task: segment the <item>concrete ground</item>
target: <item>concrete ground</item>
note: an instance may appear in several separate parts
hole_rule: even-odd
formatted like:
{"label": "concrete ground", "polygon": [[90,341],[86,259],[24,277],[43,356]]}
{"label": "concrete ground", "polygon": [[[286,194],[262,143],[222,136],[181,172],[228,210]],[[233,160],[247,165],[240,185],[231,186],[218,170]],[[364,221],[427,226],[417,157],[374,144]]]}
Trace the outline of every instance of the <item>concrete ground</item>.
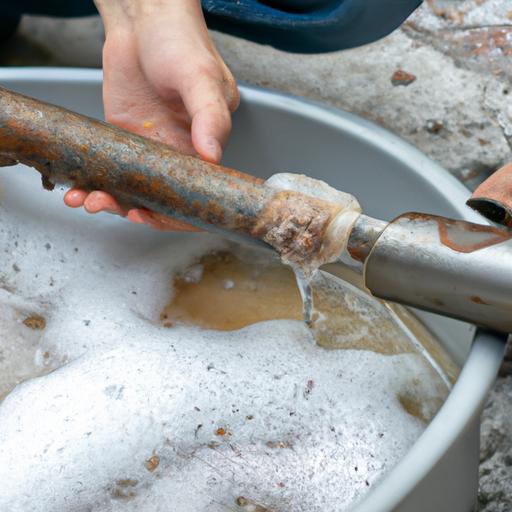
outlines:
{"label": "concrete ground", "polygon": [[[238,80],[314,99],[356,113],[385,127],[411,142],[472,188],[505,162],[512,161],[512,3],[507,0],[428,0],[401,28],[382,40],[362,48],[325,55],[293,55],[217,33],[212,34],[221,53]],[[96,17],[73,20],[53,20],[26,16],[22,21],[17,34],[0,47],[0,65],[50,65],[101,66],[102,23]],[[479,505],[482,512],[504,512],[512,509],[512,376],[499,378],[483,413]],[[405,84],[391,79],[398,69],[412,76]]]}

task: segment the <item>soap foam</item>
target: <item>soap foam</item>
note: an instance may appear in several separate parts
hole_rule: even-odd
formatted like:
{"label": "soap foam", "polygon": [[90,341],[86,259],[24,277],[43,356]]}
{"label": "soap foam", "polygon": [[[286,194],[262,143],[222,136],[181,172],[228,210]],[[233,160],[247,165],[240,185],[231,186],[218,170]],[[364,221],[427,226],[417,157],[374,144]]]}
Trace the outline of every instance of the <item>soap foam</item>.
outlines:
{"label": "soap foam", "polygon": [[[207,251],[226,248],[223,240],[203,234],[159,234],[106,215],[102,221],[63,208],[56,193],[51,195],[11,174],[20,168],[0,171],[0,247],[5,249],[0,266],[0,348],[6,355],[1,361],[0,395],[9,393],[0,406],[0,510],[18,511],[169,512],[248,510],[244,503],[254,503],[270,511],[341,511],[363,496],[409,449],[426,424],[404,410],[402,395],[413,393],[412,399],[428,404],[447,393],[424,358],[415,351],[387,356],[366,350],[327,350],[315,344],[310,331],[299,321],[278,320],[259,323],[237,331],[221,332],[182,326],[166,329],[159,324],[159,311],[169,300],[171,277],[191,264]],[[46,328],[33,331],[22,323],[24,316],[36,313],[46,317]]]}

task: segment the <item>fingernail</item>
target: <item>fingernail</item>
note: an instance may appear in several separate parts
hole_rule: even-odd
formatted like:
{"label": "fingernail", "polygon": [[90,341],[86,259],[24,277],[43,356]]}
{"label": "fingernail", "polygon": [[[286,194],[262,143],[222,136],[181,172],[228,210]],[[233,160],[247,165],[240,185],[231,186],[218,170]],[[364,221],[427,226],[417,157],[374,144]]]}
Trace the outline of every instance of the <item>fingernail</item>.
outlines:
{"label": "fingernail", "polygon": [[150,213],[147,212],[143,210],[138,211],[140,219],[144,222],[144,223],[149,224],[153,219]]}
{"label": "fingernail", "polygon": [[222,149],[219,143],[215,138],[212,137],[207,139],[206,144],[208,148],[208,152],[211,159],[211,160],[216,162],[220,161],[222,154]]}
{"label": "fingernail", "polygon": [[66,198],[67,200],[72,202],[83,201],[84,197],[84,193],[82,191],[76,190],[74,191],[70,191],[66,194]]}
{"label": "fingernail", "polygon": [[139,211],[135,210],[130,210],[128,213],[127,217],[131,222],[139,224],[144,224],[147,222],[142,217]]}

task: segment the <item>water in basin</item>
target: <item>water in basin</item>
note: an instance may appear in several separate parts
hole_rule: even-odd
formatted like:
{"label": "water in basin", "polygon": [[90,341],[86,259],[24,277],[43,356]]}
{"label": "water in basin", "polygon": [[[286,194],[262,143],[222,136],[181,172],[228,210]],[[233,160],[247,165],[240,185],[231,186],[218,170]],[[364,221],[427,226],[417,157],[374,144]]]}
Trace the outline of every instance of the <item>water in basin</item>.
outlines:
{"label": "water in basin", "polygon": [[451,361],[420,326],[343,282],[318,276],[315,291],[315,338],[301,320],[301,301],[290,270],[238,251],[217,238],[203,234],[182,234],[148,239],[145,230],[120,221],[87,218],[58,204],[55,196],[38,189],[24,202],[25,184],[12,178],[13,169],[0,170],[0,390],[0,509],[15,511],[195,511],[342,511],[366,494],[410,448],[444,400],[456,371]]}

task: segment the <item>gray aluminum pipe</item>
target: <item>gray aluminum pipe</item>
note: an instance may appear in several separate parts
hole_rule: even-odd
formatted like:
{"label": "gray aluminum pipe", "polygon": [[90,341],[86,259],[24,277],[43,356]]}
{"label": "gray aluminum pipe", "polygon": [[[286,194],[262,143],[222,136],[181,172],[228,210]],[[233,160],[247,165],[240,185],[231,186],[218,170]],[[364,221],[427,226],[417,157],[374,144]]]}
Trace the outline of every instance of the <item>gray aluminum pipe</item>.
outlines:
{"label": "gray aluminum pipe", "polygon": [[362,215],[354,227],[347,247],[352,259],[359,264],[359,270],[363,272],[365,285],[371,293],[377,297],[463,320],[494,330],[508,333],[512,332],[512,232],[504,229],[448,219],[427,214],[407,213],[387,224]]}

